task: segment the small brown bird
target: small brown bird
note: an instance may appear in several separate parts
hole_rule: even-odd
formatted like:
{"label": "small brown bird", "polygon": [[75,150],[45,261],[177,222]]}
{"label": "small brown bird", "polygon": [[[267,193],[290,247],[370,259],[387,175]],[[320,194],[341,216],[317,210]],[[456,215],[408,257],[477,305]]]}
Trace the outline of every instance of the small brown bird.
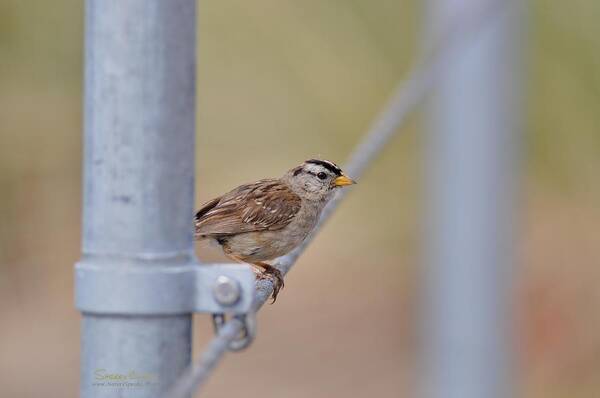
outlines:
{"label": "small brown bird", "polygon": [[347,177],[337,165],[327,160],[311,159],[290,170],[278,179],[264,179],[253,183],[242,185],[227,193],[204,204],[195,216],[195,239],[212,239],[220,245],[226,255],[236,261],[245,262],[254,266],[260,277],[272,278],[274,286],[273,303],[284,283],[280,270],[265,262],[285,255],[302,243],[316,225],[323,209],[338,188],[356,183],[351,178]]}

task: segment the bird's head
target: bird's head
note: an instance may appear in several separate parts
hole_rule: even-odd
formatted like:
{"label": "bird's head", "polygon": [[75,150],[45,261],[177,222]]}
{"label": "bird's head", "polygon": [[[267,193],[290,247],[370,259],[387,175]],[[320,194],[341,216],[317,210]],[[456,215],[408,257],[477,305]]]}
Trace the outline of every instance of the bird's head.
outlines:
{"label": "bird's head", "polygon": [[334,191],[338,188],[349,185],[356,184],[353,180],[344,174],[340,168],[334,163],[328,160],[310,159],[288,171],[283,178],[292,189],[298,194],[307,199],[312,200],[325,201],[331,198]]}

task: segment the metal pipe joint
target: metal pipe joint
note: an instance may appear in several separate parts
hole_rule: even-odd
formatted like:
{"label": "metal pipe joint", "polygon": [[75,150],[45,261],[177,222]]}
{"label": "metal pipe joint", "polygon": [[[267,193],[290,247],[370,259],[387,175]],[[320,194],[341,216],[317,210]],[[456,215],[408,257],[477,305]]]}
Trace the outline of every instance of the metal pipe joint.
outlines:
{"label": "metal pipe joint", "polygon": [[135,265],[124,265],[118,264],[104,265],[93,259],[85,259],[77,264],[75,270],[76,287],[75,292],[76,307],[81,311],[88,313],[119,315],[159,315],[190,313],[222,313],[241,314],[250,312],[255,292],[255,277],[249,266],[233,264],[220,264],[202,265],[195,263],[176,265],[171,264]]}

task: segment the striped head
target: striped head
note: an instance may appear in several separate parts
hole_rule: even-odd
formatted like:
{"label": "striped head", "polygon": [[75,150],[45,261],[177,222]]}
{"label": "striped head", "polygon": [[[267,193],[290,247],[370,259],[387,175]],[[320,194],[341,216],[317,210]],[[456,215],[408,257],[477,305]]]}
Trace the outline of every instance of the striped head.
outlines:
{"label": "striped head", "polygon": [[294,191],[302,197],[311,200],[325,201],[330,199],[333,192],[338,188],[356,183],[351,178],[347,177],[339,167],[334,163],[328,160],[310,159],[304,162],[300,165],[288,171],[283,178]]}

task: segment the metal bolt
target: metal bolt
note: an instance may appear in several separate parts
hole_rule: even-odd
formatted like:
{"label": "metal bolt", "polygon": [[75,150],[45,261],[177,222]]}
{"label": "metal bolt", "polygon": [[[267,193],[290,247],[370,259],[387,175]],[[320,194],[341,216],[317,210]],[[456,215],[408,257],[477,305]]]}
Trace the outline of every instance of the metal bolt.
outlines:
{"label": "metal bolt", "polygon": [[227,276],[222,275],[217,278],[213,288],[213,293],[215,298],[218,303],[222,305],[229,306],[235,304],[239,299],[241,294],[241,290],[239,282]]}

